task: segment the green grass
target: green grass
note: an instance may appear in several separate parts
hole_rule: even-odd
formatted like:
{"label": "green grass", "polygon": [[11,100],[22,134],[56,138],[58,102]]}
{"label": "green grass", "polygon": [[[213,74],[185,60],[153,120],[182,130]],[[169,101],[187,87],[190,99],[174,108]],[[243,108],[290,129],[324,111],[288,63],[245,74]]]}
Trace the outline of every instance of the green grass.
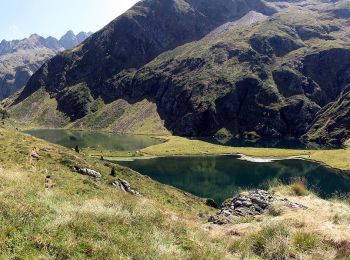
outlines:
{"label": "green grass", "polygon": [[[89,159],[68,149],[46,143],[32,137],[6,130],[0,128],[1,154],[1,173],[2,177],[0,203],[0,258],[23,258],[27,259],[50,258],[62,259],[67,258],[83,259],[87,257],[112,259],[118,256],[122,258],[150,259],[171,258],[191,258],[204,259],[206,255],[211,259],[225,257],[228,253],[223,245],[217,245],[214,239],[204,239],[205,235],[198,226],[206,217],[201,218],[197,215],[207,216],[212,210],[204,205],[203,200],[183,194],[177,190],[155,182],[128,169],[116,166],[117,177],[128,180],[134,188],[141,192],[142,197],[136,197],[114,190],[111,186],[111,164]],[[97,170],[103,174],[103,182],[97,183],[88,177],[74,173],[71,169],[72,164]],[[40,160],[30,163],[29,152],[35,145],[39,150]],[[56,186],[51,189],[44,189],[44,180],[48,173]]]}
{"label": "green grass", "polygon": [[258,255],[263,256],[271,253],[273,252],[268,252],[270,248],[269,249],[269,244],[273,241],[281,239],[287,239],[289,235],[289,232],[286,226],[278,224],[280,225],[274,225],[268,226],[264,228],[258,233],[252,237],[252,250]]}
{"label": "green grass", "polygon": [[[43,89],[39,89],[39,90],[17,105],[7,108],[10,118],[11,123],[20,128],[58,128],[62,127],[68,123],[69,119],[61,112],[57,110],[57,102],[54,98],[50,98],[49,94]],[[10,102],[8,101],[5,100],[5,102]]]}
{"label": "green grass", "polygon": [[67,128],[78,129],[90,129],[107,131],[112,132],[140,134],[167,135],[170,133],[165,128],[156,110],[156,106],[147,100],[143,100],[134,104],[130,104],[123,100],[117,100],[109,104],[100,104],[99,109],[83,118],[76,121],[68,125]]}
{"label": "green grass", "polygon": [[317,247],[317,246],[319,242],[317,237],[313,234],[301,231],[298,232],[293,235],[293,244],[297,251],[304,252],[311,250]]}
{"label": "green grass", "polygon": [[[257,218],[236,218],[231,225],[221,227],[207,225],[208,215],[214,214],[215,210],[205,206],[204,200],[165,185],[160,184],[129,169],[90,157],[56,145],[50,144],[30,136],[11,130],[0,128],[0,141],[1,145],[0,156],[0,259],[90,259],[228,259],[247,258],[278,259],[299,254],[317,257],[321,254],[330,254],[335,251],[328,246],[323,248],[323,243],[313,243],[312,237],[322,242],[322,237],[310,230],[306,235],[297,233],[293,225],[276,223],[273,218],[283,218],[284,212],[276,216],[268,215]],[[116,178],[126,179],[142,196],[133,196],[112,188],[111,183]],[[89,177],[80,175],[72,171],[74,164],[101,172],[103,177],[100,183]],[[33,147],[37,147],[40,157],[38,161],[31,160],[29,155]],[[45,177],[50,174],[54,187],[45,189]],[[110,175],[113,166],[116,177]],[[339,224],[333,224],[340,228]]]}

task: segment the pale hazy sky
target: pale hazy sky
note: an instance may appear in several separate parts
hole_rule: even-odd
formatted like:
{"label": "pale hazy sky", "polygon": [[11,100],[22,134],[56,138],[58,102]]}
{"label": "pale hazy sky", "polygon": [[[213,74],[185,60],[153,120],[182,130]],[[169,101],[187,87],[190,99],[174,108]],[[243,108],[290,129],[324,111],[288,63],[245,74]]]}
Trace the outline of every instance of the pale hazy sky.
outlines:
{"label": "pale hazy sky", "polygon": [[0,0],[0,41],[3,39],[9,40],[20,39],[27,37],[34,33],[36,33],[45,37],[49,36],[60,37],[69,30],[73,30],[76,34],[81,31],[90,31],[95,32],[100,29],[108,23],[131,7],[140,0]]}

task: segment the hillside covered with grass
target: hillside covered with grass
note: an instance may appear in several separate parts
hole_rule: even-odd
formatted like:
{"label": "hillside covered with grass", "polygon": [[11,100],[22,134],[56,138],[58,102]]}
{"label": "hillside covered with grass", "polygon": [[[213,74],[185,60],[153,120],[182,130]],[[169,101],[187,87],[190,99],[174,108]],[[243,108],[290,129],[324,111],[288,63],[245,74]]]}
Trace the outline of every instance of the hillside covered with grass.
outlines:
{"label": "hillside covered with grass", "polygon": [[[23,259],[44,258],[65,259],[69,258],[80,259],[92,258],[123,259],[133,258],[138,259],[226,259],[249,258],[274,259],[302,257],[313,257],[319,259],[330,259],[337,256],[341,258],[350,255],[349,234],[346,230],[350,220],[350,206],[344,201],[325,201],[310,193],[302,186],[275,186],[271,191],[308,207],[308,209],[290,209],[277,204],[273,206],[268,214],[255,217],[235,217],[231,223],[223,226],[208,223],[208,217],[215,214],[215,210],[204,205],[204,200],[171,187],[160,184],[129,169],[98,160],[91,159],[83,154],[58,146],[50,144],[30,136],[0,127],[0,140],[1,144],[0,159],[1,192],[0,201],[0,257],[5,259],[14,258]],[[141,195],[132,195],[110,185],[116,178],[127,180],[132,188],[138,191]],[[101,180],[74,172],[74,166],[87,168],[102,173]],[[110,175],[113,165],[115,169],[115,177]]]}

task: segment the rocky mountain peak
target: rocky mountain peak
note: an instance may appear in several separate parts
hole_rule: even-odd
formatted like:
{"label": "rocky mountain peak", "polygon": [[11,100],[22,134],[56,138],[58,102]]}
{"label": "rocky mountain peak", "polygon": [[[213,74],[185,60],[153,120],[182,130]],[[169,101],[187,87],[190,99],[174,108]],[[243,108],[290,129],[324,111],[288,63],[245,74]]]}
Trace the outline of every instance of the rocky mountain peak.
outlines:
{"label": "rocky mountain peak", "polygon": [[2,40],[0,43],[0,100],[13,94],[25,85],[32,74],[42,65],[44,61],[50,58],[69,47],[70,48],[74,47],[86,39],[91,34],[82,32],[80,33],[79,38],[76,38],[73,32],[69,31],[63,38],[65,43],[63,47],[60,41],[55,38],[50,36],[45,38],[37,34],[32,34],[27,38],[20,40],[14,40],[10,41]]}
{"label": "rocky mountain peak", "polygon": [[76,37],[78,41],[78,42],[82,42],[94,33],[90,32],[81,32],[77,34]]}
{"label": "rocky mountain peak", "polygon": [[76,36],[73,31],[69,30],[66,34],[61,37],[59,41],[62,46],[66,49],[70,49],[77,45],[78,44],[78,40]]}

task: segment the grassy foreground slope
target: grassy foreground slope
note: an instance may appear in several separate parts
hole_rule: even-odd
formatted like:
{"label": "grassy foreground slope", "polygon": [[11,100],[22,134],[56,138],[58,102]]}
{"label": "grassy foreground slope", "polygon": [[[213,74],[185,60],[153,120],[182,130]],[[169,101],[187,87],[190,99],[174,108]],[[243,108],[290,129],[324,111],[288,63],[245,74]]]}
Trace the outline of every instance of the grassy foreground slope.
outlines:
{"label": "grassy foreground slope", "polygon": [[[239,147],[234,147],[218,145],[198,140],[191,140],[186,138],[174,136],[170,136],[168,137],[160,137],[167,141],[161,144],[148,147],[141,151],[145,154],[155,156],[172,156],[176,155],[180,156],[185,155],[193,156],[200,155],[213,155],[236,154],[242,154],[255,157],[299,157],[305,159],[317,161],[333,168],[348,171],[350,170],[350,162],[348,159],[350,156],[350,148],[330,150],[295,150],[291,149],[263,148]],[[349,142],[345,143],[349,145]]]}
{"label": "grassy foreground slope", "polygon": [[[220,243],[203,232],[199,227],[203,221],[197,214],[206,215],[211,211],[198,198],[152,181],[128,169],[117,168],[118,177],[128,180],[133,187],[141,193],[142,197],[133,196],[113,189],[111,185],[110,167],[98,161],[90,160],[67,149],[44,142],[29,136],[0,128],[0,174],[1,178],[0,213],[0,258],[37,259],[62,259],[73,258],[77,259],[89,257],[96,259],[106,258],[113,259],[118,256],[122,258],[131,257],[136,258],[187,258],[224,257],[229,254],[225,247],[225,242]],[[71,170],[70,165],[77,165],[101,172],[103,176],[100,184],[89,177],[80,175]],[[34,146],[39,149],[40,159],[36,161],[31,160],[29,155]],[[45,190],[44,183],[46,175],[50,175],[55,187]]]}
{"label": "grassy foreground slope", "polygon": [[[223,227],[207,223],[208,214],[214,214],[213,210],[206,207],[201,199],[168,186],[162,185],[128,169],[117,166],[117,177],[125,179],[143,196],[133,196],[112,188],[110,183],[114,178],[110,176],[111,164],[91,159],[83,155],[20,133],[0,128],[0,259],[186,259],[333,259],[337,257],[341,259],[350,256],[350,239],[348,229],[350,222],[350,206],[344,202],[322,200],[302,190],[302,197],[296,197],[294,188],[288,187],[276,187],[273,191],[289,199],[307,206],[307,210],[293,210],[275,205],[270,214],[256,218],[238,217],[234,222]],[[70,169],[74,165],[91,168],[102,173],[102,182],[97,182],[90,177],[77,174]],[[35,145],[41,158],[37,161],[31,160],[30,152]],[[53,187],[46,188],[44,184],[46,175],[51,175]]]}

